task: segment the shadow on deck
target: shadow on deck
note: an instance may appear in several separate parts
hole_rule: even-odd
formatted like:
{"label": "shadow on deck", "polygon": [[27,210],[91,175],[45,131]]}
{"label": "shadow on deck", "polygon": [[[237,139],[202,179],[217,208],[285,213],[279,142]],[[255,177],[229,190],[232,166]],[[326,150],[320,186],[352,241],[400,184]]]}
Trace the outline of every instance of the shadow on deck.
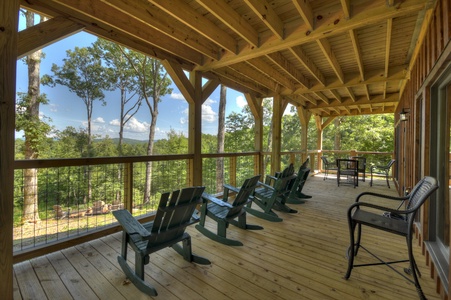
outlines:
{"label": "shadow on deck", "polygon": [[[292,206],[300,211],[296,214],[277,213],[285,220],[279,223],[273,223],[248,215],[248,223],[261,225],[265,229],[260,231],[245,231],[231,226],[228,235],[243,242],[245,246],[239,247],[226,246],[213,241],[200,234],[193,226],[188,230],[193,240],[193,252],[211,260],[211,266],[203,266],[187,263],[169,247],[150,256],[151,262],[146,267],[146,279],[155,286],[159,294],[158,299],[377,299],[418,299],[414,286],[385,266],[354,269],[351,277],[347,282],[343,277],[347,268],[346,251],[349,241],[346,211],[358,193],[368,190],[395,195],[395,190],[387,188],[384,180],[376,180],[375,186],[369,187],[369,181],[359,183],[359,187],[345,186],[337,187],[335,178],[331,177],[325,181],[319,175],[308,179],[303,193],[314,196],[303,204]],[[116,259],[120,249],[121,237],[119,233],[14,265],[15,299],[149,299],[125,279]],[[385,258],[390,252],[401,258],[406,251],[405,239],[392,235],[379,236],[377,230],[369,240],[365,234],[363,241],[366,246],[377,249]],[[419,280],[428,299],[440,299],[435,290],[435,281],[429,277],[430,272],[421,253],[421,247],[415,247],[414,252],[423,277]],[[356,261],[368,261],[370,257],[362,251]],[[407,264],[400,264],[397,268],[402,269]],[[206,226],[216,226],[212,221]],[[132,254],[129,260],[134,261]]]}

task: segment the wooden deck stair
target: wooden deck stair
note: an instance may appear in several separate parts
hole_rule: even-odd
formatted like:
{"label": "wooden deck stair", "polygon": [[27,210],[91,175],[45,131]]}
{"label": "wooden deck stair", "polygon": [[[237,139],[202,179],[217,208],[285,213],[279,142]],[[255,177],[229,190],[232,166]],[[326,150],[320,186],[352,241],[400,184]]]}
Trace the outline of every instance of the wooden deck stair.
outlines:
{"label": "wooden deck stair", "polygon": [[[346,210],[357,194],[366,190],[395,194],[394,189],[388,189],[383,180],[377,180],[375,186],[369,188],[369,182],[361,183],[355,189],[350,186],[338,186],[333,178],[323,181],[321,176],[309,178],[304,188],[305,193],[314,196],[303,204],[293,206],[300,211],[296,214],[279,214],[285,220],[277,224],[248,215],[249,222],[263,226],[265,230],[247,231],[232,227],[226,232],[229,236],[244,243],[243,247],[231,247],[213,241],[202,235],[193,227],[188,230],[192,237],[194,252],[211,260],[211,266],[201,266],[186,262],[170,248],[151,255],[151,263],[146,266],[146,280],[153,283],[159,292],[157,299],[356,299],[418,299],[414,286],[386,267],[356,268],[348,281],[343,279],[347,264],[345,255],[349,237],[346,219]],[[14,265],[15,299],[149,299],[131,284],[127,283],[116,258],[120,251],[121,237],[119,233]],[[395,236],[379,236],[375,230],[373,240],[364,242],[367,247],[377,247],[383,257],[394,252],[401,257],[405,250],[405,241]],[[420,282],[428,299],[440,299],[435,290],[435,281],[430,278],[420,247],[415,247],[415,255],[423,276]],[[363,251],[358,254],[357,260],[370,259]],[[207,221],[207,226],[216,226]]]}

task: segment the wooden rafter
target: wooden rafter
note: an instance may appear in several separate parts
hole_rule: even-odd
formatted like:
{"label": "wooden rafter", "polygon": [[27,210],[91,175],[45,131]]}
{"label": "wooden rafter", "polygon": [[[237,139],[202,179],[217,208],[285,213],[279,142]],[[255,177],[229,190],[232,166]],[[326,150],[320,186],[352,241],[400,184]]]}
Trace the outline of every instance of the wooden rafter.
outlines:
{"label": "wooden rafter", "polygon": [[195,0],[211,13],[239,35],[251,45],[257,48],[259,41],[258,32],[241,16],[232,8],[223,1],[197,0]]}
{"label": "wooden rafter", "polygon": [[306,54],[303,51],[301,47],[292,47],[288,49],[292,52],[292,53],[303,65],[316,79],[321,84],[324,86],[326,85],[326,81],[324,76],[319,70],[312,60],[308,58]]}
{"label": "wooden rafter", "polygon": [[294,80],[300,84],[305,88],[309,88],[309,85],[306,78],[302,75],[300,71],[299,71],[283,57],[283,55],[277,52],[275,53],[271,53],[266,56],[270,59],[282,69],[288,75]]}
{"label": "wooden rafter", "polygon": [[388,7],[385,4],[381,5],[381,1],[370,1],[365,7],[365,9],[361,9],[355,13],[351,19],[347,20],[342,20],[337,23],[334,14],[329,18],[323,18],[317,25],[314,31],[306,35],[306,28],[305,23],[295,30],[283,40],[269,40],[257,48],[246,48],[237,55],[226,55],[219,61],[211,62],[198,67],[199,70],[209,70],[229,65],[235,63],[264,55],[285,49],[289,47],[293,47],[312,42],[330,36],[340,34],[359,27],[363,25],[367,26],[387,20],[389,18],[394,18],[407,15],[418,12],[424,8],[424,3],[420,0],[406,0],[400,8]]}
{"label": "wooden rafter", "polygon": [[337,60],[335,55],[327,39],[318,39],[317,42],[325,57],[329,63],[336,75],[342,84],[343,83],[345,82],[344,75],[339,63]]}
{"label": "wooden rafter", "polygon": [[264,0],[244,0],[245,3],[253,10],[255,14],[261,18],[261,19],[277,38],[281,40],[284,38],[284,25],[282,21],[279,17],[273,10],[269,4]]}
{"label": "wooden rafter", "polygon": [[313,30],[314,28],[313,12],[311,7],[309,1],[299,0],[293,0],[293,2],[295,6],[302,18],[307,27],[308,30]]}
{"label": "wooden rafter", "polygon": [[363,81],[365,81],[364,65],[363,64],[362,56],[359,43],[358,40],[355,30],[351,30],[349,31],[353,47],[356,59],[357,64],[360,72],[362,82]]}
{"label": "wooden rafter", "polygon": [[166,13],[166,14],[159,16],[153,16],[163,18],[168,14],[184,24],[186,26],[194,30],[213,42],[219,45],[231,53],[237,53],[237,46],[236,42],[232,37],[206,18],[201,14],[183,1],[177,0],[167,0],[163,1],[147,0],[151,3]]}

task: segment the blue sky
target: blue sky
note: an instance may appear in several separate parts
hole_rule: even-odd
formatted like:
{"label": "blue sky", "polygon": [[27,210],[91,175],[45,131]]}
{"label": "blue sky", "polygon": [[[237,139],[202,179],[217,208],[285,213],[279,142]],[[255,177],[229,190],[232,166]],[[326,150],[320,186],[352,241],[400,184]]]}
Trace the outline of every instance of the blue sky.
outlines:
{"label": "blue sky", "polygon": [[[82,100],[68,91],[67,87],[59,86],[52,88],[41,85],[41,93],[46,93],[50,104],[40,106],[41,114],[51,118],[51,124],[60,131],[70,125],[76,128],[86,128],[87,124],[86,109]],[[167,132],[172,128],[177,132],[181,132],[187,135],[188,104],[174,83],[172,95],[165,95],[159,105],[159,115],[157,121],[156,139],[165,138]],[[120,114],[120,100],[116,92],[106,92],[106,106],[102,106],[100,102],[96,101],[93,111],[92,124],[93,134],[103,136],[118,137],[118,121]],[[66,50],[90,45],[98,38],[87,33],[80,32],[44,48],[45,57],[41,64],[41,76],[45,74],[53,75],[51,71],[52,62],[62,66],[62,61],[66,56]],[[148,140],[150,117],[149,111],[146,105],[142,105],[141,109],[127,125],[124,133],[124,137],[142,140]],[[217,116],[219,101],[219,86],[205,102],[202,109],[202,132],[212,134],[217,134]],[[226,116],[233,111],[240,112],[242,107],[247,104],[243,94],[231,89],[227,89],[227,99]],[[27,92],[27,66],[21,61],[17,62],[17,92]],[[21,137],[22,133],[18,133],[15,137]]]}

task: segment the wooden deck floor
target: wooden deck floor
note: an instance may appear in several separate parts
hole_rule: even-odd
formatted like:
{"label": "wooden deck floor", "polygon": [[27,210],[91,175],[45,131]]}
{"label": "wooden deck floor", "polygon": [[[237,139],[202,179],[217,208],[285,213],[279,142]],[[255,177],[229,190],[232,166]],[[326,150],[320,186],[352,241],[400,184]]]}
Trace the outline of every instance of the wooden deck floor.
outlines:
{"label": "wooden deck floor", "polygon": [[[186,262],[170,248],[151,255],[151,263],[146,266],[146,279],[155,286],[159,294],[158,299],[355,299],[418,299],[415,287],[397,274],[384,266],[354,269],[349,281],[343,279],[347,264],[345,253],[348,246],[348,229],[346,219],[346,210],[357,194],[366,190],[388,193],[395,193],[393,189],[388,189],[381,180],[377,186],[370,188],[368,181],[355,188],[351,186],[337,186],[333,178],[323,181],[321,176],[310,178],[304,188],[304,193],[315,196],[304,204],[291,206],[300,210],[297,214],[280,214],[285,221],[274,224],[249,215],[247,223],[265,226],[263,231],[246,231],[231,227],[228,231],[228,236],[241,240],[245,245],[241,247],[225,246],[210,240],[201,234],[193,227],[188,229],[193,239],[193,252],[211,259],[211,266],[200,266]],[[127,284],[116,260],[120,247],[120,234],[114,234],[103,238],[15,265],[15,299],[149,299],[131,284]],[[393,235],[381,237],[373,230],[371,237],[364,236],[365,246],[379,250],[383,255],[391,253],[398,257],[406,251],[404,239]],[[421,285],[428,299],[439,299],[439,295],[435,293],[435,285],[418,246],[414,252],[422,274]],[[356,261],[368,261],[368,255],[361,251]]]}

